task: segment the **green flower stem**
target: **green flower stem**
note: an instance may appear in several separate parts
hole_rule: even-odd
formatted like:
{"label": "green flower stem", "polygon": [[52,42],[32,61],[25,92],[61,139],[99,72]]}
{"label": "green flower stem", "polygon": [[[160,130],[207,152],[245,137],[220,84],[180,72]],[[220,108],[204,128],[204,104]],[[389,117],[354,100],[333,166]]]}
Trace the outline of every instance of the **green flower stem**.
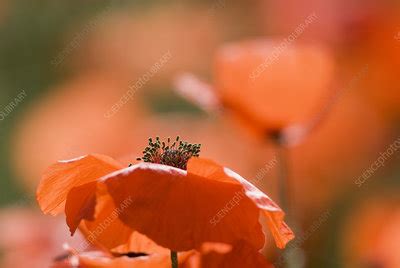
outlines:
{"label": "green flower stem", "polygon": [[178,268],[178,255],[176,251],[171,251],[171,255],[170,253],[171,258],[172,268]]}

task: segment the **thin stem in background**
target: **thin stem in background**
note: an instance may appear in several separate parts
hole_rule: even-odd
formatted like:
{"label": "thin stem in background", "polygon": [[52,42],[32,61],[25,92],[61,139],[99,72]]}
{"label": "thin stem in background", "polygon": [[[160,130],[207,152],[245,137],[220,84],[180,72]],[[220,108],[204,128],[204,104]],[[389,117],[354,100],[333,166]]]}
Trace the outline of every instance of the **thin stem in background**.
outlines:
{"label": "thin stem in background", "polygon": [[[283,210],[286,214],[286,221],[296,234],[300,233],[300,227],[297,222],[295,212],[292,196],[291,195],[293,192],[291,188],[293,185],[290,180],[288,152],[288,148],[278,141],[276,143],[276,147],[278,163],[278,182],[279,200],[279,204]],[[296,248],[296,250],[287,250],[283,252],[285,267],[290,268],[299,268],[304,267],[304,251],[300,248]]]}
{"label": "thin stem in background", "polygon": [[276,144],[277,150],[276,148],[277,153],[278,165],[278,192],[279,204],[286,214],[287,218],[291,220],[292,216],[291,210],[292,206],[290,198],[290,188],[289,173],[287,149],[279,143]]}

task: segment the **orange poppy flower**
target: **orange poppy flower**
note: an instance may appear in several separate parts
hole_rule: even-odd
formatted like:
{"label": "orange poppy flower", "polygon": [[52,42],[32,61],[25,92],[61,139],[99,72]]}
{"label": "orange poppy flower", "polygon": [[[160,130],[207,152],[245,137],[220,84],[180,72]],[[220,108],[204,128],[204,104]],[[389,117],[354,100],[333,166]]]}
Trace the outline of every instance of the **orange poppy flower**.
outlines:
{"label": "orange poppy flower", "polygon": [[290,126],[300,124],[305,124],[325,107],[328,96],[332,95],[330,85],[333,74],[333,62],[328,52],[323,48],[316,45],[290,45],[276,39],[260,39],[225,45],[217,52],[215,68],[215,89],[187,75],[177,78],[176,87],[179,92],[207,109],[221,107],[226,108],[249,129],[254,133],[264,136],[269,133],[274,133]]}
{"label": "orange poppy flower", "polygon": [[[160,246],[176,251],[185,251],[198,248],[205,242],[218,242],[231,244],[238,240],[245,240],[256,249],[260,249],[264,243],[264,237],[259,220],[260,211],[265,214],[270,229],[278,247],[282,248],[295,236],[284,222],[284,212],[267,196],[236,173],[209,160],[187,156],[188,150],[185,146],[181,149],[176,147],[166,148],[162,155],[151,155],[154,163],[140,163],[124,169],[118,162],[106,156],[100,155],[90,155],[68,161],[62,161],[52,166],[45,172],[37,192],[38,201],[44,213],[57,214],[65,209],[68,224],[73,234],[80,224],[92,232],[98,226],[107,214],[105,210],[116,212],[106,231],[114,234],[110,236],[103,236],[101,232],[97,237],[107,249],[114,250],[119,246],[126,245],[131,234],[135,230],[148,237]],[[198,147],[190,145],[193,153],[198,152]],[[177,168],[166,164],[176,164]],[[145,154],[144,160],[151,156]]]}

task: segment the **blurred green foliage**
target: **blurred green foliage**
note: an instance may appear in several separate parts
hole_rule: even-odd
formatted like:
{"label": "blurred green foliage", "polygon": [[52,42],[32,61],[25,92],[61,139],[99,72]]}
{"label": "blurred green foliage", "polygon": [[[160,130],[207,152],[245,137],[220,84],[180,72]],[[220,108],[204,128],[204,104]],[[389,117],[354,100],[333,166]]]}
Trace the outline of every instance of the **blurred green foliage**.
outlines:
{"label": "blurred green foliage", "polygon": [[86,1],[82,2],[72,1],[40,1],[16,0],[9,3],[8,9],[5,18],[0,25],[0,107],[3,109],[24,89],[27,96],[19,106],[0,123],[0,137],[1,141],[0,148],[0,206],[14,202],[21,198],[21,192],[16,184],[14,176],[10,168],[9,157],[11,148],[10,143],[13,128],[19,115],[28,107],[30,102],[45,92],[50,85],[63,78],[68,73],[59,70],[52,65],[51,61],[63,46],[63,34],[72,27],[77,27],[89,16],[104,7],[108,3],[104,1]]}

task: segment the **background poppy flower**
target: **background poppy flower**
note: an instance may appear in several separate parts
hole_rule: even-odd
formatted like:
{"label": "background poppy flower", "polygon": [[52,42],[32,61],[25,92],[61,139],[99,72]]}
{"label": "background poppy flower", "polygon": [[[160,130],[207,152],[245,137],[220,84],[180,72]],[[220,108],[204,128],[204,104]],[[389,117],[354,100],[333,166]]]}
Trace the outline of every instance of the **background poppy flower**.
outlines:
{"label": "background poppy flower", "polygon": [[323,2],[316,0],[302,0],[298,1],[290,0],[284,0],[282,1],[272,1],[273,5],[268,1],[259,1],[257,14],[262,24],[264,33],[277,32],[285,34],[289,34],[294,31],[299,24],[304,22],[308,16],[314,14],[317,18],[315,22],[308,24],[306,28],[299,37],[300,40],[319,40],[332,46],[337,48],[356,39],[367,31],[367,25],[363,24],[369,18],[386,6],[390,6],[390,1],[381,1],[379,2],[371,0],[359,1],[361,0],[341,1],[327,0]]}
{"label": "background poppy flower", "polygon": [[[333,76],[334,64],[330,54],[325,48],[314,44],[288,44],[276,38],[274,39],[259,39],[227,44],[217,51],[214,70],[215,84],[213,88],[195,81],[191,83],[187,76],[178,79],[176,83],[178,90],[185,95],[198,98],[199,94],[189,92],[193,89],[196,93],[205,92],[205,95],[196,102],[214,107],[219,104],[226,108],[238,119],[250,129],[255,129],[258,134],[264,137],[269,132],[278,131],[292,125],[305,124],[320,112],[326,104],[328,99],[333,93],[331,84]],[[204,103],[199,102],[206,97]]]}
{"label": "background poppy flower", "polygon": [[361,175],[364,171],[379,155],[380,150],[384,150],[390,142],[390,133],[386,123],[371,108],[369,103],[359,99],[356,93],[351,91],[344,93],[340,100],[321,124],[303,143],[291,149],[288,156],[290,160],[289,171],[294,185],[292,193],[298,210],[297,215],[305,220],[316,217],[338,197],[352,187],[355,179]]}
{"label": "background poppy flower", "polygon": [[21,119],[19,125],[14,131],[12,142],[13,148],[11,156],[13,160],[14,169],[18,176],[29,190],[36,188],[38,181],[44,169],[59,159],[66,159],[89,152],[94,151],[120,155],[126,152],[125,145],[130,138],[135,125],[142,121],[142,117],[145,113],[138,102],[134,100],[130,104],[122,107],[114,117],[106,118],[105,114],[110,111],[113,105],[118,102],[127,90],[129,85],[107,74],[92,72],[78,76],[53,89],[45,98],[31,106]]}
{"label": "background poppy flower", "polygon": [[354,72],[354,70],[360,69],[364,65],[368,64],[369,71],[367,76],[361,80],[357,88],[360,92],[362,97],[368,100],[373,108],[375,110],[386,119],[397,122],[400,117],[400,94],[397,85],[398,74],[395,68],[400,65],[400,31],[399,27],[400,21],[396,8],[390,9],[389,13],[389,8],[377,11],[375,15],[370,17],[365,23],[369,29],[353,43],[351,47],[346,47],[345,51],[349,56],[342,59],[343,65],[348,72]]}
{"label": "background poppy flower", "polygon": [[71,238],[65,228],[65,224],[61,218],[48,218],[44,217],[37,211],[32,209],[17,207],[10,207],[4,208],[0,211],[0,227],[1,231],[0,238],[0,250],[2,253],[0,260],[0,266],[3,268],[23,268],[27,267],[38,268],[49,267],[55,258],[61,254],[63,250],[62,247],[63,243],[67,242],[76,248],[82,243],[83,239],[80,235]]}
{"label": "background poppy flower", "polygon": [[280,129],[295,123],[304,122],[323,106],[331,90],[330,84],[333,73],[333,62],[329,54],[322,46],[301,44],[289,45],[276,54],[282,42],[278,39],[245,41],[240,43],[227,44],[217,52],[215,63],[215,90],[225,104],[234,111],[263,124],[261,127],[276,129]]}
{"label": "background poppy flower", "polygon": [[400,267],[400,259],[396,251],[400,245],[400,233],[398,227],[400,223],[400,209],[398,196],[392,192],[384,192],[386,197],[378,196],[368,196],[356,204],[351,211],[351,215],[345,221],[341,230],[341,257],[346,267],[354,267],[362,265],[390,268]]}
{"label": "background poppy flower", "polygon": [[[165,64],[149,82],[153,90],[166,90],[165,85],[169,83],[171,76],[178,72],[189,70],[203,73],[208,71],[209,66],[208,57],[216,48],[223,38],[220,34],[224,27],[222,18],[209,16],[207,6],[201,6],[191,7],[190,5],[171,3],[167,6],[153,6],[138,13],[136,8],[128,8],[110,13],[101,24],[90,35],[74,59],[72,65],[85,70],[99,69],[109,73],[115,73],[131,79],[132,73],[140,75],[145,74],[168,50],[171,54],[172,58]],[[81,65],[83,57],[85,65]],[[146,90],[151,89],[146,86]]]}

